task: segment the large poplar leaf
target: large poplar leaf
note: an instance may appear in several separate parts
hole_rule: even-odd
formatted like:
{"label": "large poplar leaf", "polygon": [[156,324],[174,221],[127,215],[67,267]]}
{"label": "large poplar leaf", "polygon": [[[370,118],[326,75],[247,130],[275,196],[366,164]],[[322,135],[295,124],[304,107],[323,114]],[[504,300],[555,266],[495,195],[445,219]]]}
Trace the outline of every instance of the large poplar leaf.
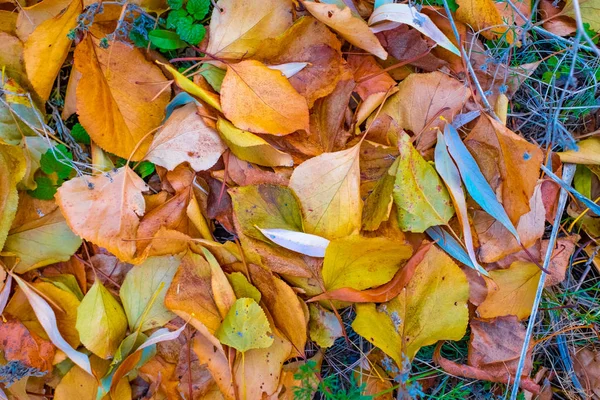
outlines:
{"label": "large poplar leaf", "polygon": [[304,224],[305,232],[331,239],[347,236],[353,232],[360,229],[363,203],[360,194],[360,180],[359,157],[360,143],[350,148],[339,152],[325,153],[310,159],[299,165],[292,174],[289,185],[294,191],[300,201],[304,217]]}
{"label": "large poplar leaf", "polygon": [[227,71],[221,87],[221,103],[225,116],[238,128],[258,133],[267,133],[279,136],[289,134],[297,130],[309,131],[309,114],[306,99],[299,94],[280,71],[274,70],[257,61],[247,60],[236,64],[227,65]]}
{"label": "large poplar leaf", "polygon": [[428,227],[446,224],[453,215],[454,211],[448,192],[433,166],[426,161],[412,145],[408,135],[402,134],[398,143],[400,152],[398,168],[393,193],[395,203],[398,208],[398,216],[400,229],[415,232],[424,232]]}
{"label": "large poplar leaf", "polygon": [[107,249],[123,261],[133,261],[136,249],[135,240],[140,216],[144,215],[145,203],[142,191],[149,189],[144,181],[128,167],[123,167],[115,172],[89,177],[82,176],[69,180],[60,187],[56,195],[56,201],[73,232],[81,237]]}
{"label": "large poplar leaf", "polygon": [[210,24],[210,39],[206,50],[208,54],[227,59],[238,59],[251,56],[261,44],[263,40],[276,36],[284,32],[292,23],[292,0],[250,0],[246,1],[228,0],[219,0],[213,11]]}
{"label": "large poplar leaf", "polygon": [[151,137],[147,137],[140,143],[144,137],[160,125],[164,117],[165,109],[170,99],[170,89],[158,94],[162,89],[161,85],[151,84],[143,84],[139,81],[142,76],[144,82],[154,83],[166,80],[160,69],[145,59],[142,50],[119,41],[112,42],[108,49],[100,48],[90,34],[77,45],[74,56],[75,67],[82,75],[77,87],[77,110],[79,121],[95,143],[107,151],[124,158],[129,158],[138,144],[141,144],[131,159],[136,160],[141,159],[150,145]]}
{"label": "large poplar leaf", "polygon": [[334,240],[327,246],[322,272],[323,280],[327,291],[346,287],[361,290],[376,286],[382,285],[390,281],[402,265],[403,261],[407,260],[412,254],[412,249],[410,245],[384,237],[377,237],[369,238],[356,235]]}
{"label": "large poplar leaf", "polygon": [[216,131],[207,125],[198,114],[194,103],[189,103],[173,111],[161,129],[156,133],[145,159],[170,170],[187,161],[195,171],[202,171],[211,168],[220,158],[226,147]]}
{"label": "large poplar leaf", "polygon": [[250,132],[239,129],[225,119],[219,118],[217,124],[217,128],[219,133],[233,154],[240,159],[256,164],[269,167],[282,166],[292,167],[294,163],[292,157],[288,154],[278,150],[260,137]]}
{"label": "large poplar leaf", "polygon": [[149,329],[162,326],[174,317],[173,313],[167,309],[164,303],[167,291],[180,264],[181,260],[180,256],[162,256],[149,258],[129,271],[120,289],[120,296],[131,331],[135,330],[141,327],[140,331],[143,332]]}
{"label": "large poplar leaf", "polygon": [[10,231],[1,254],[16,257],[20,259],[14,272],[21,273],[61,261],[68,261],[81,245],[81,239],[71,231],[59,208],[44,217],[26,223]]}
{"label": "large poplar leaf", "polygon": [[356,305],[357,315],[351,326],[356,332],[388,354],[398,365],[402,364],[405,355],[411,361],[421,347],[433,344],[440,340],[460,340],[465,334],[469,317],[467,303],[469,296],[469,285],[466,277],[457,265],[446,254],[432,246],[417,268],[412,279],[404,291],[394,299],[378,306],[372,303]]}
{"label": "large poplar leaf", "polygon": [[0,144],[0,251],[3,247],[18,207],[18,194],[16,185],[25,176],[26,163],[21,149],[14,146]]}
{"label": "large poplar leaf", "polygon": [[43,1],[28,7],[23,7],[23,11],[18,14],[16,25],[16,31],[17,35],[21,41],[26,42],[29,36],[35,29],[46,21],[55,17],[60,14],[61,11],[65,9],[71,4],[71,0],[50,0],[46,1]]}
{"label": "large poplar leaf", "polygon": [[23,55],[28,78],[33,88],[42,100],[46,101],[49,97],[56,78],[67,56],[71,46],[71,40],[68,36],[69,32],[77,25],[77,17],[82,11],[82,0],[72,0],[67,9],[53,18],[47,20],[40,25],[30,34],[25,43]]}
{"label": "large poplar leaf", "polygon": [[85,347],[99,357],[104,359],[111,358],[115,353],[119,345],[125,336],[127,329],[127,319],[122,307],[109,291],[102,284],[98,278],[86,294],[78,308],[76,325],[81,341]]}
{"label": "large poplar leaf", "polygon": [[337,32],[349,42],[356,46],[373,54],[381,59],[385,60],[388,55],[373,32],[369,28],[365,21],[342,2],[336,2],[336,4],[329,4],[325,2],[316,2],[311,0],[301,2],[311,14],[317,19]]}
{"label": "large poplar leaf", "polygon": [[515,38],[514,34],[510,27],[505,23],[501,14],[497,8],[493,0],[457,0],[458,8],[456,12],[456,17],[459,21],[471,26],[476,31],[480,31],[483,36],[491,40],[497,39],[503,37],[508,43],[512,43]]}
{"label": "large poplar leaf", "polygon": [[216,333],[217,338],[224,344],[234,348],[242,353],[252,349],[257,349],[270,347],[273,343],[273,339],[269,322],[262,308],[252,298],[241,298],[236,301],[231,308]]}

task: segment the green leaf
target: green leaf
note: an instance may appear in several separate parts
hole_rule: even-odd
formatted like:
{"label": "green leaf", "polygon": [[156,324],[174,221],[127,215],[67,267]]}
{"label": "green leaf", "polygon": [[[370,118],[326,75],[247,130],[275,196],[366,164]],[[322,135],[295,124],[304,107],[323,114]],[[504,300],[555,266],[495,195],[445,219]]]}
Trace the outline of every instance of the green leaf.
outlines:
{"label": "green leaf", "polygon": [[187,18],[183,18],[179,20],[179,24],[177,26],[177,33],[181,38],[192,45],[196,45],[200,43],[206,34],[206,30],[204,26],[200,24],[193,22],[193,18],[189,15]]}
{"label": "green leaf", "polygon": [[161,326],[173,318],[174,314],[165,308],[164,301],[166,292],[180,263],[180,256],[163,256],[161,257],[151,257],[129,271],[120,289],[120,297],[132,331],[137,329],[142,323],[141,332]]}
{"label": "green leaf", "polygon": [[237,298],[250,298],[254,299],[258,303],[261,299],[261,294],[259,290],[253,285],[249,282],[245,275],[240,272],[235,272],[226,275],[232,287]]}
{"label": "green leaf", "polygon": [[210,64],[203,64],[200,73],[207,81],[216,92],[220,93],[222,83],[226,73],[226,70],[214,66]]}
{"label": "green leaf", "polygon": [[453,215],[454,210],[447,190],[433,166],[424,159],[411,143],[409,135],[403,134],[399,139],[398,143],[400,152],[398,168],[393,192],[394,200],[398,208],[399,227],[404,231],[423,232],[429,227],[446,224]]}
{"label": "green leaf", "polygon": [[167,0],[167,3],[172,10],[180,10],[183,6],[183,0]]}
{"label": "green leaf", "polygon": [[43,176],[39,176],[34,179],[37,184],[36,190],[29,190],[28,194],[35,198],[43,200],[53,200],[55,195],[57,191],[57,187],[49,177]]}
{"label": "green leaf", "polygon": [[76,142],[88,145],[90,144],[90,137],[86,130],[85,129],[80,123],[76,123],[72,128],[71,130],[71,134],[75,140]]}
{"label": "green leaf", "polygon": [[210,0],[188,0],[186,7],[187,11],[193,16],[196,21],[199,21],[205,18],[208,13],[210,4]]}
{"label": "green leaf", "polygon": [[44,154],[43,154],[40,160],[40,167],[43,172],[49,175],[53,173],[56,173],[60,179],[65,179],[69,177],[74,170],[72,165],[73,155],[65,145],[60,144],[50,149]]}
{"label": "green leaf", "polygon": [[165,50],[173,50],[183,48],[188,46],[175,32],[167,30],[155,29],[149,32],[149,38],[151,43],[160,49]]}
{"label": "green leaf", "polygon": [[73,294],[81,301],[84,297],[83,293],[74,275],[70,274],[59,274],[59,275],[48,277],[50,278],[41,278],[43,282],[48,282],[63,290],[70,292]]}
{"label": "green leaf", "polygon": [[135,168],[135,172],[139,174],[141,178],[145,178],[155,172],[155,165],[151,162],[147,161],[143,161]]}
{"label": "green leaf", "polygon": [[101,358],[106,359],[113,356],[124,337],[127,329],[127,319],[120,304],[102,284],[98,278],[85,296],[78,308],[76,327],[79,333],[81,341],[85,347]]}
{"label": "green leaf", "polygon": [[177,9],[175,10],[170,12],[167,18],[166,24],[167,28],[172,29],[176,29],[181,21],[188,18],[191,20],[191,18],[186,10],[182,9]]}
{"label": "green leaf", "polygon": [[252,298],[241,298],[236,301],[229,311],[222,324],[216,332],[216,336],[222,343],[242,352],[252,349],[268,348],[272,345],[274,340],[270,330],[270,326],[265,314],[261,307]]}

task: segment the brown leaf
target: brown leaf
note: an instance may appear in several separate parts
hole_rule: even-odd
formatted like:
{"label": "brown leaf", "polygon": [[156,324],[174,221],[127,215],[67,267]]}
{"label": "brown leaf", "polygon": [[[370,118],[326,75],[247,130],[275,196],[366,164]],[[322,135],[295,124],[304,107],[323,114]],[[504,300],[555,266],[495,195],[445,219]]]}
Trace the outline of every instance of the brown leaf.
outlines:
{"label": "brown leaf", "polygon": [[254,58],[270,65],[275,65],[293,62],[305,62],[309,64],[289,79],[291,85],[302,95],[306,98],[310,109],[316,100],[329,94],[334,90],[340,78],[342,70],[341,43],[333,33],[323,24],[311,17],[301,17],[288,30],[278,37],[263,41]]}
{"label": "brown leaf", "polygon": [[[437,71],[448,63],[428,53],[431,46],[416,29],[412,29],[407,25],[401,25],[396,28],[379,32],[377,35],[380,40],[391,56],[395,58],[397,62],[410,60],[422,56],[410,64],[429,72]],[[453,39],[453,34],[445,36]]]}
{"label": "brown leaf", "polygon": [[[34,370],[29,373],[35,376],[39,374],[43,375],[49,372],[53,369],[53,361],[56,348],[51,342],[42,338],[33,332],[29,331],[24,324],[15,319],[8,319],[3,322],[0,319],[0,350],[3,354],[3,358],[16,370],[19,368],[30,368]],[[2,372],[0,378],[4,383],[11,383],[21,378],[16,375]]]}
{"label": "brown leaf", "polygon": [[562,10],[557,6],[555,6],[553,1],[549,0],[542,0],[539,5],[540,9],[540,15],[543,20],[543,28],[556,35],[561,36],[568,36],[577,31],[576,24],[574,19],[566,15],[560,15]]}
{"label": "brown leaf", "polygon": [[582,348],[577,350],[574,354],[573,361],[573,367],[576,375],[590,398],[596,398],[600,397],[600,357],[595,349]]}

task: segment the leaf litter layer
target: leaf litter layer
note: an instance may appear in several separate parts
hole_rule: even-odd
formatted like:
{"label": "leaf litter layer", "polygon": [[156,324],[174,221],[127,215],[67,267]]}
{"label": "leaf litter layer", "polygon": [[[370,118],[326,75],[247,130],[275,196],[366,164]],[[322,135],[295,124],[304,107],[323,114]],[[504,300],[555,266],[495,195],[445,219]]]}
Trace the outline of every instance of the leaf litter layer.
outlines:
{"label": "leaf litter layer", "polygon": [[467,0],[433,2],[277,0],[182,0],[92,3],[75,0],[0,2],[0,378],[0,398],[226,399],[519,398],[592,398],[600,392],[597,325],[599,258],[600,145],[597,136],[598,34],[600,17],[596,0],[572,0],[564,4]]}

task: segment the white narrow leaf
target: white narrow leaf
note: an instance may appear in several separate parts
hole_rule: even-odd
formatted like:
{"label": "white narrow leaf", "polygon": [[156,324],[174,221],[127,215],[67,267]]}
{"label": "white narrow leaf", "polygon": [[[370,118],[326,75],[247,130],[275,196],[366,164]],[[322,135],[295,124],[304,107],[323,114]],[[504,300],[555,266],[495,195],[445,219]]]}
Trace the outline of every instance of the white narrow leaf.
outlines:
{"label": "white narrow leaf", "polygon": [[280,71],[286,78],[290,78],[305,68],[309,64],[306,62],[291,62],[287,63],[278,65],[268,65],[267,67],[271,69]]}
{"label": "white narrow leaf", "polygon": [[183,326],[174,331],[169,331],[168,328],[163,328],[159,329],[152,334],[136,351],[140,351],[149,346],[162,342],[173,340],[179,337],[181,333],[185,328],[188,324],[184,324]]}
{"label": "white narrow leaf", "polygon": [[4,284],[4,286],[0,292],[0,314],[2,314],[6,305],[8,302],[9,296],[11,291],[12,281],[12,276],[10,275],[9,274]]}
{"label": "white narrow leaf", "polygon": [[44,329],[49,338],[56,347],[64,352],[72,361],[89,374],[93,375],[88,357],[84,354],[77,351],[70,346],[61,335],[58,329],[56,317],[53,310],[43,298],[30,288],[28,284],[16,275],[12,275],[27,298],[38,320]]}
{"label": "white narrow leaf", "polygon": [[[442,47],[459,56],[460,52],[456,47],[432,21],[427,15],[420,13],[413,7],[407,4],[384,4],[375,9],[369,20],[369,25],[373,31],[378,32],[385,30],[392,29],[400,24],[406,24],[411,26],[420,32],[429,37]],[[375,25],[386,21],[392,22],[392,24]]]}
{"label": "white narrow leaf", "polygon": [[329,244],[329,240],[319,236],[300,232],[283,229],[263,229],[256,227],[258,229],[269,239],[280,246],[293,251],[306,255],[316,257],[324,257],[326,248]]}

